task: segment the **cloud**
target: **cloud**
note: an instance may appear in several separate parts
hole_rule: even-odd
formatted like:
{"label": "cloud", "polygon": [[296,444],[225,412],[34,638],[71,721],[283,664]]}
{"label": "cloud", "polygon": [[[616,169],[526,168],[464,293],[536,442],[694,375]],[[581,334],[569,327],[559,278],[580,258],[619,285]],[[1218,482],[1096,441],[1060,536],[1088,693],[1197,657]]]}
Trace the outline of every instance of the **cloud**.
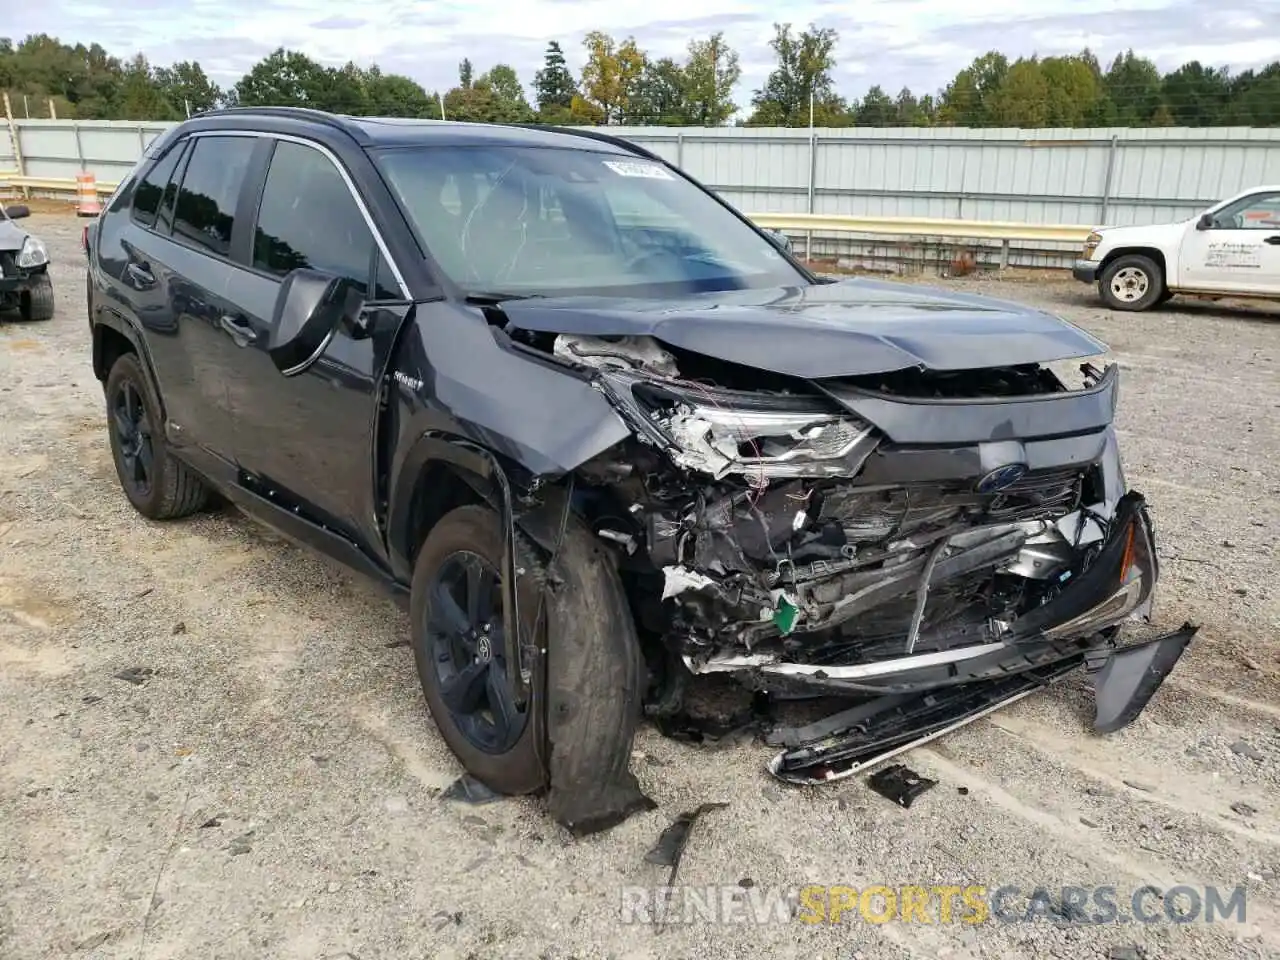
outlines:
{"label": "cloud", "polygon": [[791,22],[798,31],[813,23],[838,30],[836,81],[841,94],[860,97],[874,83],[892,93],[907,85],[918,93],[936,91],[974,58],[994,47],[1009,56],[1069,54],[1087,46],[1105,63],[1131,46],[1167,71],[1190,59],[1240,70],[1273,60],[1280,31],[1280,2],[1269,0],[1076,0],[1052,8],[1039,0],[867,0],[800,0],[782,8],[761,0],[649,0],[635,7],[606,0],[438,0],[429,4],[416,0],[135,0],[115,7],[104,0],[48,0],[39,4],[10,3],[3,32],[16,38],[43,31],[68,42],[99,43],[121,57],[141,51],[156,63],[197,58],[217,83],[231,85],[257,60],[279,46],[296,49],[332,66],[352,61],[411,76],[429,90],[446,89],[456,82],[458,61],[467,56],[479,72],[498,62],[509,63],[530,86],[549,40],[559,40],[572,70],[579,71],[583,63],[582,36],[598,28],[620,39],[629,35],[654,56],[682,57],[689,41],[721,30],[740,56],[744,76],[734,95],[744,105],[772,68],[773,56],[768,46],[775,21]]}
{"label": "cloud", "polygon": [[348,30],[362,27],[369,23],[367,20],[335,16],[310,23],[309,28],[317,30]]}

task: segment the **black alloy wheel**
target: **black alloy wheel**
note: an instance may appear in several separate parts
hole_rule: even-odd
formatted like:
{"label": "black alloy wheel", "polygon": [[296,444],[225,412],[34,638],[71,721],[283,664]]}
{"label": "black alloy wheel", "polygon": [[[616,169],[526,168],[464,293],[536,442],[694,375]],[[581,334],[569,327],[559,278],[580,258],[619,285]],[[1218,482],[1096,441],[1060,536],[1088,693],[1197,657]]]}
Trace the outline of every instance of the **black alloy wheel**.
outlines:
{"label": "black alloy wheel", "polygon": [[137,498],[145,499],[150,496],[154,477],[155,453],[151,422],[144,402],[137,385],[129,380],[124,380],[118,386],[111,400],[111,427],[115,433],[120,461],[120,478]]}
{"label": "black alloy wheel", "polygon": [[497,569],[477,553],[464,550],[447,555],[432,578],[426,613],[425,631],[440,695],[455,727],[473,747],[488,754],[506,754],[519,740],[529,722],[528,705],[516,703],[507,663],[501,577]]}

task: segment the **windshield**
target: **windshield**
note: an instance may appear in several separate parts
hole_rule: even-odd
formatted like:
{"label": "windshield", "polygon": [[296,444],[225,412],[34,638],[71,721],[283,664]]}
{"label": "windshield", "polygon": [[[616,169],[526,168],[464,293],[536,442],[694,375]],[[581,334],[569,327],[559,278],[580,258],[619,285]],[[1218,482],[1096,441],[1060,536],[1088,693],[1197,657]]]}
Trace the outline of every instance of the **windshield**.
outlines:
{"label": "windshield", "polygon": [[659,164],[632,156],[587,150],[480,145],[386,149],[375,158],[424,245],[448,276],[466,292],[556,296],[590,294],[628,296],[656,296],[789,285],[806,282],[801,274],[783,258],[775,246],[694,185]]}

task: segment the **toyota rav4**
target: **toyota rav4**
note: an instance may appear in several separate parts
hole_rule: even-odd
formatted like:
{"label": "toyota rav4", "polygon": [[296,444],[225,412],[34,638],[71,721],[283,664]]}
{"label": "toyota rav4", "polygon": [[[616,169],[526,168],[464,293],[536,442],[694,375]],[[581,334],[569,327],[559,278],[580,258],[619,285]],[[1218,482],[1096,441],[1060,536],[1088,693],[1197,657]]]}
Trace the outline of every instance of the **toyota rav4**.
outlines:
{"label": "toyota rav4", "polygon": [[291,538],[383,582],[411,611],[412,646],[426,702],[442,736],[470,774],[500,794],[547,792],[551,814],[576,833],[602,828],[649,804],[628,766],[639,719],[677,716],[701,674],[727,674],[764,700],[843,697],[848,708],[813,725],[773,730],[775,776],[804,784],[844,776],[1084,668],[1094,675],[1098,729],[1114,730],[1138,715],[1195,630],[1131,643],[1120,627],[1148,613],[1159,568],[1144,498],[1125,486],[1113,423],[1119,369],[1090,362],[1107,348],[1064,320],[1020,305],[902,284],[816,277],[777,240],[660,156],[605,133],[535,127],[349,118],[302,110],[245,108],[202,114],[155,140],[90,229],[88,309],[114,461],[125,496],[149,519],[189,516],[217,495]]}

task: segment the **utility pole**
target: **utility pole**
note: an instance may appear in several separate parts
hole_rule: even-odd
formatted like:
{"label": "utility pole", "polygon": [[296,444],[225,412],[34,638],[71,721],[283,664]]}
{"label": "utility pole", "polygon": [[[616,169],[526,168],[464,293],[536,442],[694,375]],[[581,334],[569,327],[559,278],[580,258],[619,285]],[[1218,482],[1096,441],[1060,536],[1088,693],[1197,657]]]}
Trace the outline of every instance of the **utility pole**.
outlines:
{"label": "utility pole", "polygon": [[445,110],[443,98],[441,94],[437,91],[437,96],[441,112],[441,121],[446,120]]}
{"label": "utility pole", "polygon": [[812,84],[809,97],[809,128],[812,130],[814,126],[814,110],[815,96]]}

